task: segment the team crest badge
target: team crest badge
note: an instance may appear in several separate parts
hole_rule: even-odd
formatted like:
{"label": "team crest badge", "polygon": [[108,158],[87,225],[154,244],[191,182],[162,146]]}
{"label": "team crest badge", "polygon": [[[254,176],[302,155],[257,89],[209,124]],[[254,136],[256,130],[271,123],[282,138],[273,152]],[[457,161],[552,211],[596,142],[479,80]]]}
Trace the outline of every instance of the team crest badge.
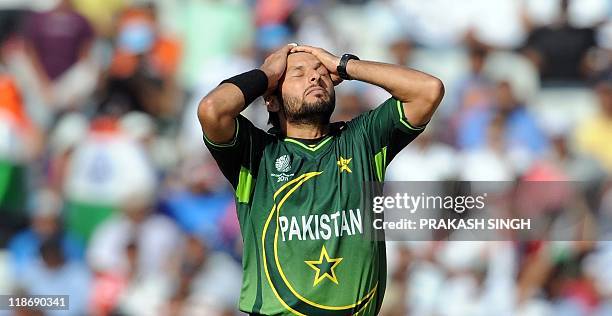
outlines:
{"label": "team crest badge", "polygon": [[275,166],[278,172],[286,172],[290,170],[291,168],[290,161],[290,157],[287,155],[283,155],[276,160]]}
{"label": "team crest badge", "polygon": [[294,174],[288,174],[288,173],[291,169],[291,160],[289,156],[290,155],[283,155],[279,157],[278,157],[275,162],[275,166],[276,170],[280,173],[276,174],[274,172],[271,176],[276,178],[278,183],[279,182],[284,182],[288,180],[289,180],[289,178],[294,176]]}

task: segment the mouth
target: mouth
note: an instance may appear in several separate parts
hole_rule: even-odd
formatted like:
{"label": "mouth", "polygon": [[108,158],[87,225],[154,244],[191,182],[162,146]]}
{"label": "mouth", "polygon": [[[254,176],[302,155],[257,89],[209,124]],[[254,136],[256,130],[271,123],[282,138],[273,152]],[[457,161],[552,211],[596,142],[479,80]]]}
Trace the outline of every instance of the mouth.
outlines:
{"label": "mouth", "polygon": [[322,87],[316,86],[317,87],[312,87],[306,90],[306,95],[308,95],[314,92],[321,92],[326,93],[326,89],[325,91]]}

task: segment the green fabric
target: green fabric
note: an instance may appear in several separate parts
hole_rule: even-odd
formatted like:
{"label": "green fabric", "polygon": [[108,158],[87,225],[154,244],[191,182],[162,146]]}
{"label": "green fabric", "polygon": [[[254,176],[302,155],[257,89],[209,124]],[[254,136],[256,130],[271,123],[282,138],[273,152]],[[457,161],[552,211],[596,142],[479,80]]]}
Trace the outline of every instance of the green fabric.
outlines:
{"label": "green fabric", "polygon": [[4,201],[8,191],[11,186],[11,180],[13,167],[7,163],[5,162],[1,162],[0,160],[0,201]]}
{"label": "green fabric", "polygon": [[251,194],[254,187],[253,177],[249,170],[245,168],[241,168],[239,178],[238,185],[236,191],[236,195],[238,203],[249,203]]}
{"label": "green fabric", "polygon": [[27,190],[26,173],[27,170],[25,166],[19,165],[6,161],[0,161],[0,212],[5,212],[9,213],[13,216],[22,217],[26,217]]}
{"label": "green fabric", "polygon": [[386,161],[386,155],[387,147],[384,147],[380,152],[375,155],[375,160],[377,175],[379,181],[384,181],[384,177],[386,169],[387,164]]}
{"label": "green fabric", "polygon": [[409,129],[417,131],[419,130],[423,130],[424,128],[424,126],[418,127],[413,127],[406,119],[402,109],[402,104],[398,99],[396,105],[397,106],[399,118],[400,118],[400,122]]}
{"label": "green fabric", "polygon": [[372,212],[364,211],[366,183],[384,180],[384,169],[397,152],[422,132],[406,126],[396,100],[391,98],[377,108],[347,123],[334,123],[331,127],[330,137],[324,138],[317,144],[308,146],[296,140],[289,140],[269,134],[257,128],[243,116],[238,117],[240,128],[231,146],[223,147],[204,141],[225,176],[237,192],[237,213],[244,242],[243,259],[243,284],[239,306],[243,312],[269,315],[347,315],[351,314],[374,315],[379,311],[384,294],[386,279],[386,259],[384,242],[373,239]]}
{"label": "green fabric", "polygon": [[111,206],[75,201],[69,201],[67,204],[67,226],[68,230],[86,241],[88,241],[96,227],[101,223],[112,215],[117,210]]}

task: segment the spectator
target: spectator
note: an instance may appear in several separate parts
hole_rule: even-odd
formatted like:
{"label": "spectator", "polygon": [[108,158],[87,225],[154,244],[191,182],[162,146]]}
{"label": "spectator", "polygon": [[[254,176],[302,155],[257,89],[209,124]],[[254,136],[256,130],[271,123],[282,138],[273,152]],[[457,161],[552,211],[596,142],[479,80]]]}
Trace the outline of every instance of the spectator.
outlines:
{"label": "spectator", "polygon": [[24,33],[28,55],[34,69],[36,81],[41,89],[41,93],[46,104],[52,108],[63,108],[80,106],[84,100],[93,90],[97,76],[97,70],[88,61],[94,37],[93,29],[86,19],[73,9],[71,0],[61,0],[54,8],[48,11],[30,14],[26,19]]}
{"label": "spectator", "polygon": [[[212,315],[232,315],[235,303],[239,298],[239,291],[241,284],[240,272],[241,268],[234,260],[225,253],[217,252],[211,252],[206,243],[194,236],[190,236],[187,241],[187,246],[184,253],[179,276],[179,281],[176,287],[176,300],[181,301],[180,308],[186,313],[204,313]],[[172,300],[168,307],[172,307]]]}
{"label": "spectator", "polygon": [[222,176],[211,160],[191,159],[184,164],[184,169],[182,173],[182,180],[183,186],[174,191],[169,192],[163,203],[168,213],[186,233],[206,239],[213,249],[218,249],[224,246],[228,246],[221,237],[221,221],[233,200],[233,196],[229,189],[218,184],[221,180]]}
{"label": "spectator", "polygon": [[412,61],[412,57],[414,52],[414,44],[408,37],[404,37],[402,33],[399,33],[388,40],[389,45],[388,49],[391,56],[391,62],[397,64],[406,66],[410,66]]}
{"label": "spectator", "polygon": [[156,189],[157,183],[156,175],[150,160],[143,147],[121,130],[117,119],[109,117],[101,117],[94,120],[85,138],[76,148],[68,164],[63,189],[67,201],[68,223],[69,230],[88,240],[96,226],[121,208],[121,203],[137,190],[141,193],[153,195]]}
{"label": "spectator", "polygon": [[485,107],[492,102],[491,89],[494,85],[494,82],[484,72],[485,65],[489,53],[486,47],[481,46],[483,45],[474,44],[469,47],[469,71],[467,75],[459,81],[457,94],[455,102],[459,104],[459,110],[463,111],[479,107]]}
{"label": "spectator", "polygon": [[33,57],[33,63],[40,66],[40,79],[44,81],[52,81],[57,79],[74,65],[88,54],[93,36],[93,31],[88,21],[74,10],[70,0],[61,0],[56,7],[49,11],[40,13],[32,13],[27,19],[25,29],[25,35],[28,42],[32,49]]}
{"label": "spectator", "polygon": [[165,176],[165,173],[174,167],[178,163],[179,155],[177,151],[177,146],[172,135],[163,135],[158,129],[158,124],[156,124],[155,119],[146,113],[133,111],[122,116],[119,123],[121,131],[131,139],[139,144],[143,148],[144,152],[157,172],[159,176]]}
{"label": "spectator", "polygon": [[95,313],[100,315],[113,314],[148,315],[152,315],[159,311],[163,304],[168,298],[170,291],[171,279],[172,273],[145,275],[139,267],[140,253],[136,239],[128,242],[124,250],[127,261],[126,269],[111,270],[98,273],[92,291],[93,306],[92,308]]}
{"label": "spectator", "polygon": [[175,78],[181,54],[180,46],[177,40],[167,36],[161,32],[153,6],[137,6],[126,9],[119,18],[115,52],[108,72],[101,102],[98,112],[106,114],[121,115],[131,111],[139,111],[147,113],[155,117],[166,117],[175,114],[180,100]]}
{"label": "spectator", "polygon": [[7,236],[4,234],[13,230],[11,223],[23,222],[26,218],[24,211],[28,196],[26,177],[29,164],[40,156],[43,144],[41,137],[36,127],[30,119],[13,76],[5,72],[2,55],[0,51],[0,186],[0,215],[8,219],[0,222],[0,245],[5,245]]}
{"label": "spectator", "polygon": [[596,159],[609,173],[612,172],[612,142],[610,141],[612,138],[612,85],[609,81],[605,81],[598,84],[595,90],[598,97],[600,107],[599,112],[591,118],[581,124],[576,130],[576,139],[577,145],[580,151]]}
{"label": "spectator", "polygon": [[84,246],[82,242],[76,237],[64,231],[61,222],[61,211],[63,207],[61,199],[57,194],[51,191],[43,189],[38,194],[35,207],[30,216],[30,227],[16,235],[10,242],[8,247],[12,258],[15,275],[23,275],[23,270],[37,261],[40,247],[44,241],[53,237],[58,238],[61,243],[62,250],[69,261],[79,262],[83,260]]}
{"label": "spectator", "polygon": [[459,164],[462,167],[459,174],[459,179],[463,181],[510,181],[514,180],[518,172],[510,159],[507,155],[507,147],[506,142],[507,128],[505,124],[505,119],[500,115],[492,118],[487,127],[486,134],[486,142],[481,146],[470,149],[465,149],[462,153]]}
{"label": "spectator", "polygon": [[62,241],[56,237],[53,237],[44,241],[40,247],[40,261],[36,261],[24,268],[24,273],[18,281],[18,286],[22,288],[30,295],[48,295],[52,293],[55,295],[68,295],[70,307],[68,311],[56,310],[50,310],[46,311],[46,315],[82,315],[87,314],[89,295],[91,283],[91,276],[85,265],[81,262],[67,259],[63,251],[62,245]]}
{"label": "spectator", "polygon": [[448,181],[456,178],[459,166],[455,160],[456,152],[450,146],[434,141],[434,135],[431,130],[427,130],[414,141],[413,145],[408,147],[401,151],[388,167],[387,172],[387,180],[394,181]]}
{"label": "spectator", "polygon": [[484,73],[484,69],[489,53],[486,47],[478,44],[473,44],[468,46],[468,54],[469,66],[467,74],[460,78],[456,84],[456,90],[449,97],[448,106],[444,107],[441,112],[443,116],[442,120],[449,123],[450,129],[442,131],[442,137],[450,143],[455,143],[454,135],[461,132],[461,119],[466,112],[481,111],[493,103],[493,92],[494,83],[491,78]]}
{"label": "spectator", "polygon": [[47,182],[51,189],[61,193],[67,176],[68,168],[76,148],[78,148],[81,143],[86,140],[89,129],[89,122],[86,116],[79,113],[68,113],[59,120],[52,130],[48,140],[50,149],[48,156]]}
{"label": "spectator", "polygon": [[551,142],[547,152],[542,156],[537,158],[533,165],[527,171],[525,176],[529,177],[529,173],[538,174],[542,173],[547,175],[551,178],[555,177],[559,182],[562,178],[571,181],[580,181],[580,186],[584,189],[596,189],[601,181],[605,178],[606,171],[598,161],[589,155],[579,151],[573,144],[572,140],[574,128],[562,123],[550,123],[545,126],[547,136]]}
{"label": "spectator", "polygon": [[504,141],[510,150],[514,151],[521,155],[526,155],[526,159],[532,159],[542,154],[547,149],[548,141],[545,135],[532,115],[528,111],[526,106],[521,104],[516,98],[509,83],[502,81],[497,84],[495,88],[495,97],[494,104],[489,108],[480,108],[469,110],[466,112],[459,126],[458,141],[460,148],[467,149],[474,149],[483,146],[486,141],[486,129],[489,124],[495,117],[503,121],[505,128]]}
{"label": "spectator", "polygon": [[25,10],[17,4],[8,4],[8,6],[0,5],[0,45],[4,44],[4,42],[14,36],[16,32],[17,32],[25,14]]}
{"label": "spectator", "polygon": [[531,31],[528,37],[524,52],[539,70],[541,81],[545,84],[564,82],[576,82],[589,76],[584,70],[586,57],[589,50],[595,46],[595,30],[592,28],[580,28],[570,25],[568,17],[569,0],[562,0],[560,3],[560,13],[556,21],[550,25],[536,28]]}
{"label": "spectator", "polygon": [[137,188],[133,188],[132,194],[127,195],[122,202],[121,211],[100,224],[94,232],[88,248],[87,256],[92,269],[97,272],[129,271],[129,259],[125,251],[130,242],[134,242],[138,250],[137,269],[144,276],[151,276],[157,274],[163,274],[170,267],[177,250],[181,246],[182,240],[180,232],[171,220],[165,216],[155,213],[152,205],[153,201],[151,192],[144,192]]}

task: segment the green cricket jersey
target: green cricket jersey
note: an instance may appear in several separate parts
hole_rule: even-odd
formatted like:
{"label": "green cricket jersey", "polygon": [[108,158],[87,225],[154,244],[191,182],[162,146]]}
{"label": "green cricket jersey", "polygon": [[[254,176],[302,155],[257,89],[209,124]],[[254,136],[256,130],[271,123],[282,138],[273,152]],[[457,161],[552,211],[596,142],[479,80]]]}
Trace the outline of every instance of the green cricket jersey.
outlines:
{"label": "green cricket jersey", "polygon": [[423,128],[415,128],[406,121],[401,104],[398,100],[391,98],[377,108],[345,123],[331,123],[330,134],[315,144],[308,145],[298,140],[269,134],[257,128],[243,116],[238,117],[235,137],[229,144],[215,144],[205,139],[206,144],[223,173],[235,189],[238,217],[244,243],[243,260],[243,282],[239,306],[243,312],[269,315],[374,315],[379,311],[384,294],[386,279],[386,257],[384,241],[376,241],[371,236],[373,215],[363,209],[364,201],[363,187],[368,182],[384,180],[385,168],[394,156],[420,133]]}

